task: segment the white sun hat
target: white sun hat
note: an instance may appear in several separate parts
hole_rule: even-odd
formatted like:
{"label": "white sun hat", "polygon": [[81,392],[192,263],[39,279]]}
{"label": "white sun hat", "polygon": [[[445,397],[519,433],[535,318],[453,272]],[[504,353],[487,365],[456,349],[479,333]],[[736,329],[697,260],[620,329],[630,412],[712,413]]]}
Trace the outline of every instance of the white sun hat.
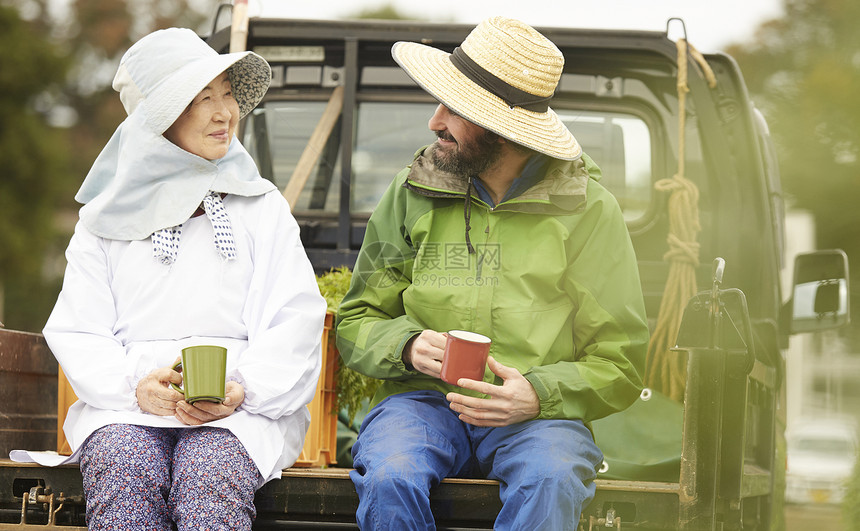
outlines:
{"label": "white sun hat", "polygon": [[492,17],[480,23],[452,54],[429,46],[411,42],[396,42],[392,48],[392,56],[413,80],[441,103],[462,117],[511,141],[558,159],[575,161],[583,154],[580,145],[548,104],[554,94],[563,70],[564,56],[551,41],[531,27],[517,20],[501,17]]}
{"label": "white sun hat", "polygon": [[251,111],[263,98],[271,82],[271,68],[261,56],[249,51],[225,54],[218,54],[192,31],[185,28],[169,28],[156,31],[139,40],[124,54],[113,82],[113,88],[118,92],[126,112],[130,115],[140,107],[147,116],[147,123],[155,133],[161,134],[175,121],[201,90],[224,71],[228,72],[233,94],[239,105],[241,118]]}
{"label": "white sun hat", "polygon": [[225,156],[216,160],[207,160],[185,150],[166,139],[163,134],[185,110],[202,89],[223,72],[228,72],[233,92],[243,118],[261,101],[271,82],[271,69],[263,58],[249,51],[220,55],[190,30],[179,27],[156,31],[140,39],[123,55],[113,86],[118,92],[128,116],[118,127],[93,164],[74,199],[83,204],[79,218],[89,231],[103,238],[128,241],[145,239],[161,230],[178,226],[190,218],[209,192],[251,197],[277,190],[274,184],[260,176],[255,161],[234,135]]}

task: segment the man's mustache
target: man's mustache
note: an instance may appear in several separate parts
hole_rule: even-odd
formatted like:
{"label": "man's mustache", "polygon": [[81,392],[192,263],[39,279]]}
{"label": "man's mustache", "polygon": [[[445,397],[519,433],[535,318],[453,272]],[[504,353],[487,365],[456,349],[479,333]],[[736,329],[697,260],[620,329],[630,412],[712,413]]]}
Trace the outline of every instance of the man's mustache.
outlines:
{"label": "man's mustache", "polygon": [[451,135],[449,131],[445,130],[443,131],[434,131],[435,135],[440,139],[447,141],[455,142],[455,138]]}

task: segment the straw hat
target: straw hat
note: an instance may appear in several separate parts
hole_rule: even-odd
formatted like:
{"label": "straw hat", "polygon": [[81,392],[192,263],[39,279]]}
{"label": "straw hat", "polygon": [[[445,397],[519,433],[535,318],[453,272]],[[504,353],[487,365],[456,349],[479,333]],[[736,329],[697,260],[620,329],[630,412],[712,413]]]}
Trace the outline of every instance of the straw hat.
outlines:
{"label": "straw hat", "polygon": [[392,56],[415,82],[444,105],[466,119],[507,139],[558,159],[575,160],[581,156],[581,148],[572,134],[547,104],[554,93],[563,70],[564,58],[559,49],[549,40],[531,27],[519,21],[503,17],[493,17],[480,23],[452,54],[419,43],[397,42],[392,48]]}
{"label": "straw hat", "polygon": [[197,94],[226,69],[231,82],[233,95],[239,104],[240,117],[244,117],[261,101],[269,86],[271,79],[271,70],[267,62],[260,56],[250,51],[225,54],[218,54],[191,30],[180,28],[171,28],[156,31],[139,40],[124,54],[113,82],[113,88],[120,93],[120,98],[126,111],[130,115],[140,108],[145,115],[147,124],[158,134],[162,134],[180,115]]}

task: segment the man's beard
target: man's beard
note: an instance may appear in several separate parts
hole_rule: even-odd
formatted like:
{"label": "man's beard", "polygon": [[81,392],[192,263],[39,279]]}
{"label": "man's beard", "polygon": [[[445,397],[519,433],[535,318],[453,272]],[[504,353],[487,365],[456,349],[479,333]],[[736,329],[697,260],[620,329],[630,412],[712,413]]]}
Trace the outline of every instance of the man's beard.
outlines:
{"label": "man's beard", "polygon": [[[485,129],[481,135],[472,140],[459,142],[454,146],[447,148],[440,147],[438,143],[433,145],[430,154],[431,160],[438,169],[453,174],[467,177],[480,175],[498,161],[501,153],[501,145],[498,141],[499,135]],[[448,131],[435,131],[437,137],[447,140],[455,140]]]}

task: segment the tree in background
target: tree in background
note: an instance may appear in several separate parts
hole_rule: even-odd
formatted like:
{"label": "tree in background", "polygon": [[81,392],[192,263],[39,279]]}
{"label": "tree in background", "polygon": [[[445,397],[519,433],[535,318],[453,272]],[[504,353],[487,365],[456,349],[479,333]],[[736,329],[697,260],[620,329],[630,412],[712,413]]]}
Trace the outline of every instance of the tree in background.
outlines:
{"label": "tree in background", "polygon": [[358,11],[349,18],[364,19],[395,20],[402,20],[412,18],[408,16],[400,13],[394,5],[390,4],[385,4],[377,7],[364,9]]}
{"label": "tree in background", "polygon": [[57,46],[39,37],[37,28],[21,19],[17,10],[0,5],[0,48],[3,52],[0,62],[0,158],[3,162],[3,173],[0,179],[0,260],[0,286],[5,288],[5,305],[0,299],[0,309],[5,308],[5,325],[15,328],[25,326],[45,305],[47,297],[41,295],[47,288],[43,273],[44,253],[50,242],[55,204],[66,189],[64,181],[69,159],[65,133],[50,126],[44,103],[59,94],[69,66],[69,59]]}
{"label": "tree in background", "polygon": [[[860,49],[860,34],[857,30],[857,22],[860,18],[860,4],[854,0],[786,0],[786,17],[761,25],[752,43],[730,47],[727,51],[736,58],[745,75],[749,89],[768,120],[777,146],[784,188],[790,205],[810,211],[815,218],[818,248],[842,248],[848,255],[855,288],[851,296],[851,306],[860,309],[860,291],[856,288],[860,273],[860,211],[856,203],[860,195]],[[854,324],[851,333],[854,346],[860,338],[860,325]]]}
{"label": "tree in background", "polygon": [[66,3],[47,0],[0,0],[0,49],[4,50],[0,72],[0,149],[5,171],[0,183],[0,226],[16,228],[0,233],[0,289],[0,312],[7,327],[35,332],[41,330],[59,291],[64,265],[62,255],[75,224],[79,205],[72,199],[96,157],[126,114],[111,83],[121,56],[132,43],[153,30],[177,25],[201,31],[203,23],[214,15],[216,0],[71,0]]}

